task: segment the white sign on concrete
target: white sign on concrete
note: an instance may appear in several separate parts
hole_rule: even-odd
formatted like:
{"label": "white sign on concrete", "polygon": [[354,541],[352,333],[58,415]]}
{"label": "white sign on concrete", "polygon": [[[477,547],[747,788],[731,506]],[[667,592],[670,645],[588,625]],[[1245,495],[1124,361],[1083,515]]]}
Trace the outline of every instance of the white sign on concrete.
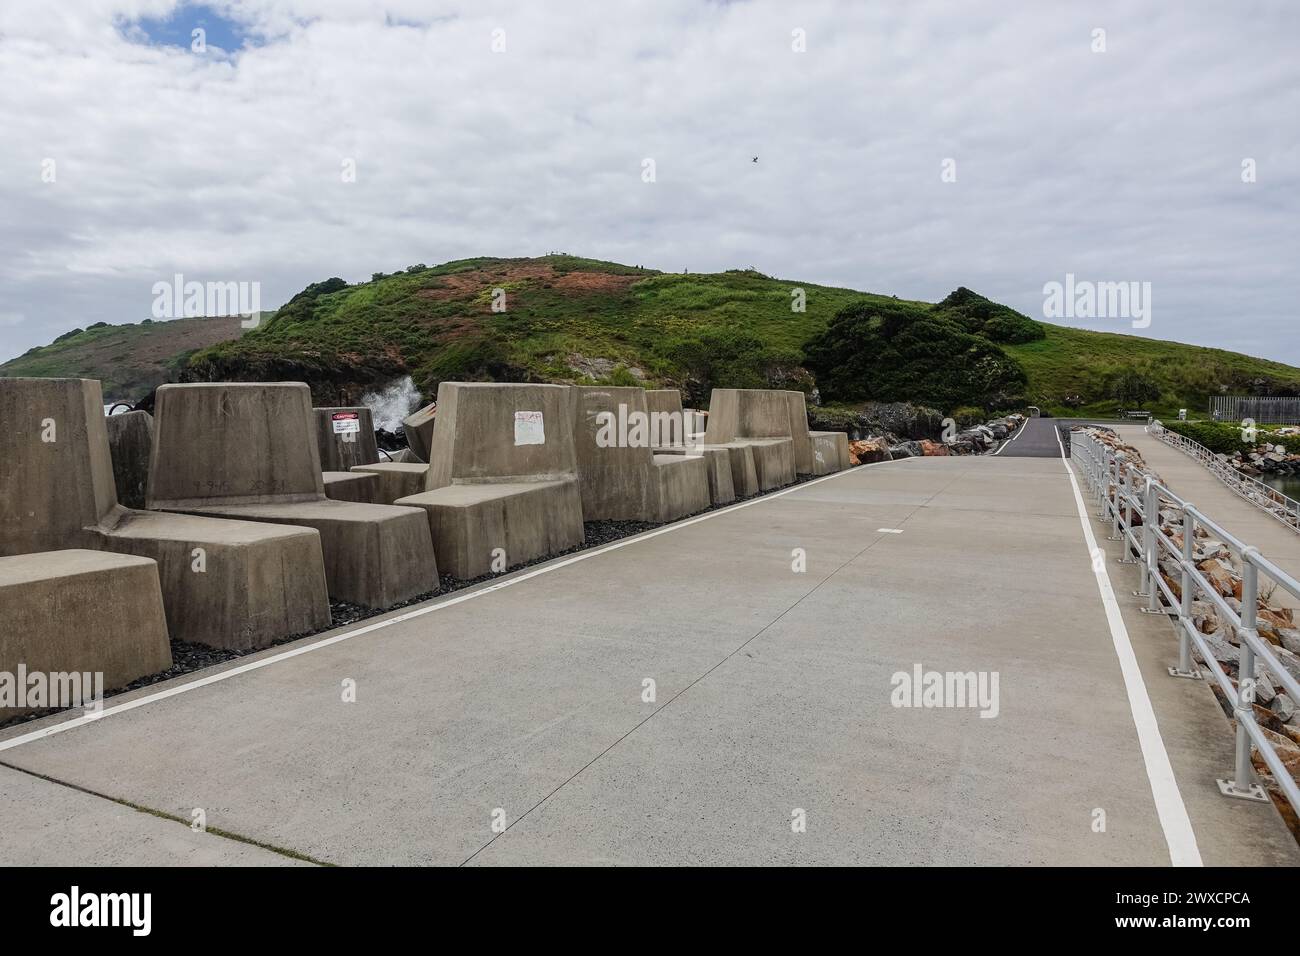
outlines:
{"label": "white sign on concrete", "polygon": [[359,413],[349,412],[344,413],[334,413],[332,416],[332,426],[334,434],[357,433],[360,431]]}
{"label": "white sign on concrete", "polygon": [[541,411],[515,411],[514,416],[514,442],[515,446],[545,444],[545,439],[543,415]]}

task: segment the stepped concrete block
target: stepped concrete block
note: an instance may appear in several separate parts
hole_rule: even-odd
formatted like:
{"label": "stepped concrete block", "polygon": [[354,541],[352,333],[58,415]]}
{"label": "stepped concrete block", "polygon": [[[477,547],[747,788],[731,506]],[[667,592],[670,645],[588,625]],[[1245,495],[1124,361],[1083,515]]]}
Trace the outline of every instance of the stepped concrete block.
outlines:
{"label": "stepped concrete block", "polygon": [[652,472],[655,477],[657,508],[654,520],[662,522],[673,521],[705,510],[710,506],[709,469],[705,456],[677,455],[653,455]]}
{"label": "stepped concrete block", "polygon": [[314,531],[123,509],[117,502],[100,385],[93,380],[0,378],[0,421],[12,424],[0,432],[0,554],[9,555],[83,547],[155,559],[172,638],[234,649],[260,647],[286,636],[329,626],[330,616],[318,535]]}
{"label": "stepped concrete block", "polygon": [[289,636],[323,630],[331,623],[320,535],[311,529],[170,513],[119,509],[117,517],[97,535],[97,546],[109,551],[151,558],[158,563],[168,623],[172,635],[184,641],[235,650],[257,649]]}
{"label": "stepped concrete block", "polygon": [[377,475],[358,472],[323,471],[324,490],[326,497],[334,500],[364,503],[382,503],[377,500],[379,489],[379,479]]}
{"label": "stepped concrete block", "polygon": [[584,520],[656,520],[658,499],[644,389],[629,387],[574,387],[569,392],[572,407],[574,440]]}
{"label": "stepped concrete block", "polygon": [[151,475],[149,505],[155,509],[314,528],[320,535],[329,595],[335,598],[372,607],[384,607],[438,590],[438,574],[426,518],[414,509],[326,499],[316,442],[311,432],[310,390],[302,383],[162,385],[155,394],[156,443]]}
{"label": "stepped concrete block", "polygon": [[[680,445],[684,439],[680,411],[660,410],[654,418],[648,410],[646,390],[635,387],[578,386],[570,390],[579,483],[584,519],[669,521],[704,509],[708,501],[708,473],[703,458],[669,454],[657,457],[654,450],[664,436],[676,440],[664,443],[670,447]],[[673,403],[660,401],[661,408]]]}
{"label": "stepped concrete block", "polygon": [[784,453],[756,450],[756,464],[762,489],[767,490],[794,481],[794,474],[814,474],[816,467],[812,437],[808,430],[805,399],[803,392],[753,389],[713,389],[706,433],[707,443],[726,443],[734,441],[770,441],[784,438],[790,442],[790,454],[794,467],[785,480]]}
{"label": "stepped concrete block", "polygon": [[424,492],[396,502],[425,509],[439,562],[456,578],[472,578],[493,570],[493,560],[499,548],[507,567],[580,545],[584,539],[581,493],[578,487],[569,390],[566,386],[448,382],[440,384],[437,403],[439,426],[434,430]]}
{"label": "stepped concrete block", "polygon": [[416,411],[403,420],[403,429],[413,461],[426,463],[432,460],[431,455],[437,410],[437,402],[433,402]]}
{"label": "stepped concrete block", "polygon": [[424,490],[427,477],[428,465],[424,463],[392,461],[353,466],[352,472],[374,475],[377,483],[374,501],[380,504],[394,504],[398,499],[419,493]]}
{"label": "stepped concrete block", "polygon": [[737,441],[716,445],[702,445],[707,450],[716,448],[727,452],[731,470],[733,489],[736,498],[747,498],[759,493],[759,487],[754,450],[747,442]]}
{"label": "stepped concrete block", "polygon": [[788,438],[782,439],[743,439],[753,451],[755,469],[759,490],[765,492],[791,484],[796,480],[796,473],[792,440]]}
{"label": "stepped concrete block", "polygon": [[847,434],[840,432],[814,432],[809,432],[813,450],[813,475],[823,475],[837,472],[850,468],[848,441]]}
{"label": "stepped concrete block", "polygon": [[728,389],[716,388],[711,391],[710,407],[707,421],[706,438],[708,444],[720,444],[740,439],[790,437],[790,407],[785,392],[765,389]]}
{"label": "stepped concrete block", "polygon": [[438,590],[438,574],[426,515],[417,509],[322,499],[317,501],[274,504],[218,505],[200,509],[201,515],[311,528],[319,533],[328,593],[332,598],[370,607],[382,608]]}
{"label": "stepped concrete block", "polygon": [[576,547],[584,541],[581,499],[576,479],[568,480],[455,484],[401,499],[400,504],[421,508],[427,513],[440,568],[457,579],[468,580]]}
{"label": "stepped concrete block", "polygon": [[788,428],[785,433],[791,437],[795,463],[796,473],[802,475],[820,474],[815,456],[814,443],[809,431],[805,395],[801,391],[783,390],[778,393],[785,399],[788,416]]}
{"label": "stepped concrete block", "polygon": [[[668,446],[655,449],[656,459],[661,455],[700,455],[705,461],[710,501],[715,506],[730,504],[736,500],[735,486],[732,471],[732,450],[723,446]],[[748,451],[749,473],[753,475],[752,451]],[[743,457],[746,452],[737,449]],[[756,488],[756,477],[753,484]]]}
{"label": "stepped concrete block", "polygon": [[144,508],[153,440],[153,418],[146,411],[130,411],[107,417],[106,426],[118,503],[129,508]]}
{"label": "stepped concrete block", "polygon": [[354,466],[378,462],[380,457],[376,442],[371,409],[363,406],[345,407],[319,407],[313,409],[316,442],[322,469],[326,472],[347,472]]}
{"label": "stepped concrete block", "polygon": [[[17,684],[20,666],[27,675],[102,674],[102,684],[93,677],[80,684],[81,701],[44,699],[42,703],[67,705],[95,700],[99,693],[118,689],[139,678],[168,670],[172,662],[157,568],[153,560],[80,549],[72,549],[0,558],[0,672],[14,682],[0,698],[0,721],[45,708],[18,705]],[[66,691],[67,685],[60,679],[55,682]],[[24,680],[23,697],[31,685]]]}

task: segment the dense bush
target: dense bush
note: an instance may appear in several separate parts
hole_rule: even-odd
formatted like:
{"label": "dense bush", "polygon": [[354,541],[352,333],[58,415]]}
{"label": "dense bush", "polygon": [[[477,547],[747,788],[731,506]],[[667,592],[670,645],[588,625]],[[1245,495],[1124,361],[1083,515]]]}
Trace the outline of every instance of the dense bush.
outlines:
{"label": "dense bush", "polygon": [[786,377],[791,370],[799,366],[802,357],[797,350],[770,344],[750,332],[736,328],[709,329],[696,336],[674,338],[665,343],[664,352],[705,394],[713,388],[767,388],[774,380]]}
{"label": "dense bush", "polygon": [[1300,448],[1300,441],[1294,436],[1287,436],[1263,429],[1256,429],[1254,442],[1243,441],[1243,428],[1239,423],[1202,421],[1190,422],[1171,421],[1162,423],[1167,429],[1195,441],[1216,454],[1232,454],[1238,451],[1248,451],[1262,444],[1281,444],[1285,447],[1289,441]]}
{"label": "dense bush", "polygon": [[1027,380],[1020,366],[986,338],[966,331],[962,326],[934,310],[904,302],[862,302],[849,305],[834,317],[823,334],[813,339],[806,348],[807,364],[815,374],[825,401],[855,402],[868,400],[918,402],[942,409],[1018,405]]}
{"label": "dense bush", "polygon": [[995,343],[1021,344],[1045,338],[1046,332],[1041,324],[1009,307],[992,301],[964,287],[960,287],[932,308],[935,312],[954,322],[971,334],[982,335]]}

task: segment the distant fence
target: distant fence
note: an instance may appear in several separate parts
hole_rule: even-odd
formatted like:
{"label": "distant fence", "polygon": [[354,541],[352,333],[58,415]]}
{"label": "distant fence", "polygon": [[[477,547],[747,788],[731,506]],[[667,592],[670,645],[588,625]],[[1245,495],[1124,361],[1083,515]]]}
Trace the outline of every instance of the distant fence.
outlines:
{"label": "distant fence", "polygon": [[1215,396],[1211,398],[1209,411],[1212,418],[1221,421],[1240,421],[1247,418],[1251,419],[1257,424],[1300,424],[1300,397]]}

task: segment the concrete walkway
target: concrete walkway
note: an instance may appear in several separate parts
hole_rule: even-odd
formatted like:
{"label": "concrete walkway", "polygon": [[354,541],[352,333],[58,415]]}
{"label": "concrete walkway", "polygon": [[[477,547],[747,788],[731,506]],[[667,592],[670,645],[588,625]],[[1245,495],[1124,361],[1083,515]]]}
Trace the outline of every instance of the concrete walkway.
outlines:
{"label": "concrete walkway", "polygon": [[[1178,495],[1191,502],[1220,524],[1294,576],[1300,577],[1300,535],[1263,511],[1240,497],[1202,465],[1189,456],[1147,433],[1144,426],[1122,424],[1115,428],[1123,440],[1139,450],[1147,462]],[[1277,589],[1273,594],[1274,604],[1300,608],[1300,602],[1283,589]]]}
{"label": "concrete walkway", "polygon": [[[53,718],[0,733],[1,786],[34,772],[81,789],[76,801],[110,797],[187,820],[202,807],[210,827],[319,861],[346,864],[1168,864],[1172,853],[1162,820],[1185,809],[1200,856],[1208,865],[1298,864],[1300,853],[1271,806],[1220,799],[1213,780],[1231,767],[1231,734],[1207,687],[1162,676],[1174,648],[1169,623],[1137,614],[1134,600],[1120,601],[1145,688],[1154,706],[1174,780],[1153,788],[1130,700],[1067,472],[1060,458],[920,458],[860,468],[500,579],[491,586],[279,649],[121,698],[97,721],[68,726]],[[35,793],[5,802],[0,863],[43,861],[25,834],[40,831],[89,847],[95,861],[142,862],[125,851],[124,822]],[[998,673],[997,716],[985,719],[977,709],[892,707],[893,674],[925,670]],[[1127,597],[1129,567],[1112,564],[1116,592]],[[181,823],[149,817],[149,825],[185,831]],[[160,849],[156,862],[185,861]]]}

